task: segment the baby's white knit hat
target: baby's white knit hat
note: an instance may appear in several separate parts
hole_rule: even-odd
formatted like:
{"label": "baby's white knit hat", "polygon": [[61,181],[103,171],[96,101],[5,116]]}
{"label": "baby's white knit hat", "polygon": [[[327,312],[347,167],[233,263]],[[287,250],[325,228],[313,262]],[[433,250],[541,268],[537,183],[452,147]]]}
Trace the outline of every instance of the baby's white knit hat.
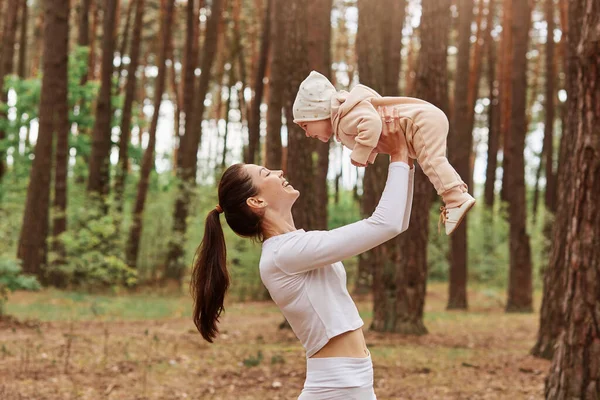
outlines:
{"label": "baby's white knit hat", "polygon": [[330,118],[331,102],[331,98],[337,91],[331,82],[323,75],[315,71],[311,71],[309,75],[300,85],[293,107],[294,123],[323,120]]}

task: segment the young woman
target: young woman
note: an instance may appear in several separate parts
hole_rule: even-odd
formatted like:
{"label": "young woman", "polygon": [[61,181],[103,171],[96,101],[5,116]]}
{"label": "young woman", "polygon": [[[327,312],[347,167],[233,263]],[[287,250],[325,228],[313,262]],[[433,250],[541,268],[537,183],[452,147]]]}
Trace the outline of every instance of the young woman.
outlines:
{"label": "young woman", "polygon": [[223,212],[228,225],[240,236],[261,240],[263,244],[259,268],[262,280],[306,350],[307,362],[306,382],[298,400],[327,399],[350,399],[369,400],[376,399],[373,387],[373,366],[362,332],[363,322],[346,286],[346,275],[342,260],[362,253],[391,239],[407,229],[411,211],[414,170],[408,156],[408,148],[398,118],[384,114],[384,130],[376,152],[390,154],[390,162],[387,182],[378,206],[370,218],[328,231],[306,231],[295,228],[291,210],[299,194],[285,179],[281,171],[272,171],[257,165],[235,164],[224,172],[218,187],[219,204],[207,215],[204,235],[193,270],[191,288],[194,299],[194,321],[203,338],[212,343],[218,332],[217,323],[224,306],[224,297],[229,285],[229,278],[226,266],[226,247],[219,216]]}

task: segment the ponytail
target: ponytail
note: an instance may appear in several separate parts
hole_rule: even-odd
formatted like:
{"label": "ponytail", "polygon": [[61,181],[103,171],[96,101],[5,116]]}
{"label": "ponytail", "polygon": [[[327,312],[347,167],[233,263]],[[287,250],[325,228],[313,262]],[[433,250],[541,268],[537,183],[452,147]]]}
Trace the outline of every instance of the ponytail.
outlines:
{"label": "ponytail", "polygon": [[193,320],[198,330],[205,340],[212,343],[218,332],[217,323],[221,314],[224,310],[224,298],[230,283],[230,280],[226,264],[226,245],[218,211],[213,208],[206,217],[204,235],[195,257],[190,285],[190,291],[194,300]]}

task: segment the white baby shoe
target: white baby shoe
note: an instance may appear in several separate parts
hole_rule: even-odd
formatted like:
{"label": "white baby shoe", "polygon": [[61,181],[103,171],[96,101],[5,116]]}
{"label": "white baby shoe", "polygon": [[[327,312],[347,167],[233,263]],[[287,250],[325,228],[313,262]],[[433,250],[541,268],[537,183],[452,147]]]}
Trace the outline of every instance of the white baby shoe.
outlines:
{"label": "white baby shoe", "polygon": [[438,225],[438,230],[440,225],[444,223],[446,235],[452,234],[465,217],[467,212],[471,209],[476,202],[474,198],[467,193],[469,199],[460,206],[459,207],[447,208],[443,206],[439,208],[441,212],[440,219]]}

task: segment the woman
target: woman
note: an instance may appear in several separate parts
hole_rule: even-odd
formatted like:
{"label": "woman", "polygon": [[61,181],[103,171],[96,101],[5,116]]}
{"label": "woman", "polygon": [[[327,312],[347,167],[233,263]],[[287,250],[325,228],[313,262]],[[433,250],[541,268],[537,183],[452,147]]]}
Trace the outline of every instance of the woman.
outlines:
{"label": "woman", "polygon": [[410,216],[414,170],[408,156],[408,148],[398,119],[384,114],[385,126],[376,152],[390,154],[390,163],[387,183],[378,206],[370,218],[329,231],[306,231],[295,228],[291,209],[299,194],[285,179],[281,171],[271,171],[261,166],[238,164],[231,166],[223,175],[218,188],[219,205],[207,215],[203,240],[199,248],[192,275],[191,290],[195,301],[194,322],[205,340],[212,342],[218,332],[217,326],[229,280],[226,264],[226,248],[219,215],[224,212],[228,225],[240,236],[259,239],[263,242],[259,268],[262,280],[306,350],[307,360],[307,374],[305,384],[299,400],[325,399],[376,399],[373,387],[373,368],[362,330],[363,322],[346,288],[346,274],[341,260],[357,255],[391,239],[407,229]]}

